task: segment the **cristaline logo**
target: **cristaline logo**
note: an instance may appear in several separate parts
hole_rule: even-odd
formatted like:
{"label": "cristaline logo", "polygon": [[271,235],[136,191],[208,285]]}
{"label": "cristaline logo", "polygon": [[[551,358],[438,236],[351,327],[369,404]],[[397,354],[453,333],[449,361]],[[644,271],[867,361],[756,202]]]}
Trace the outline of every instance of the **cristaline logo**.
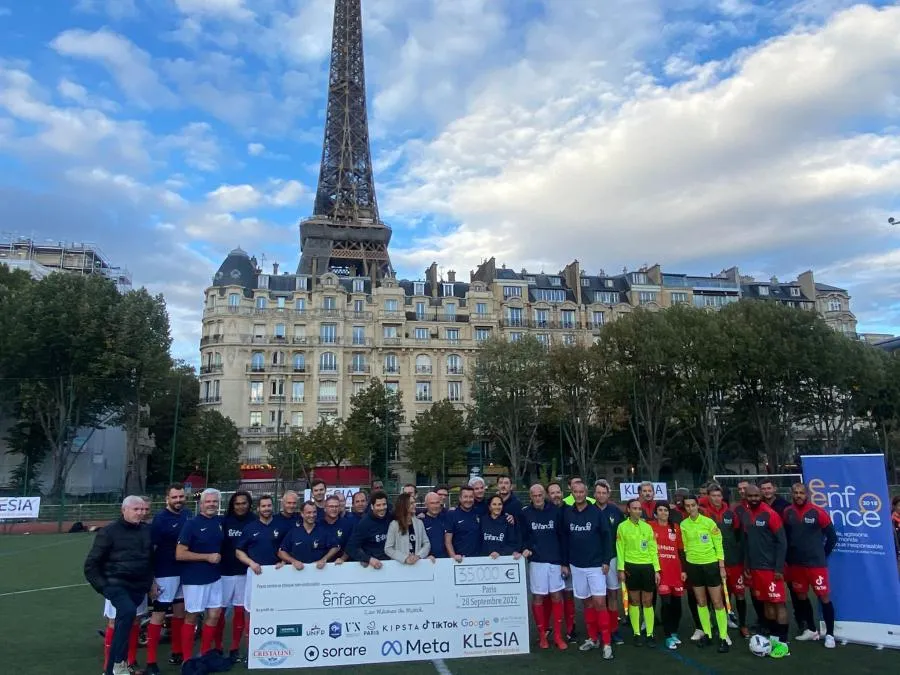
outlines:
{"label": "cristaline logo", "polygon": [[253,650],[253,657],[257,659],[262,665],[270,667],[276,667],[282,665],[289,657],[293,655],[293,650],[287,647],[284,643],[276,641],[267,641],[261,645],[258,649]]}
{"label": "cristaline logo", "polygon": [[880,527],[882,523],[881,511],[883,504],[881,497],[871,492],[858,494],[856,486],[852,484],[842,485],[835,483],[826,484],[822,479],[815,478],[809,481],[810,497],[811,503],[828,511],[836,528],[841,529],[845,527],[858,528],[865,527],[874,529]]}

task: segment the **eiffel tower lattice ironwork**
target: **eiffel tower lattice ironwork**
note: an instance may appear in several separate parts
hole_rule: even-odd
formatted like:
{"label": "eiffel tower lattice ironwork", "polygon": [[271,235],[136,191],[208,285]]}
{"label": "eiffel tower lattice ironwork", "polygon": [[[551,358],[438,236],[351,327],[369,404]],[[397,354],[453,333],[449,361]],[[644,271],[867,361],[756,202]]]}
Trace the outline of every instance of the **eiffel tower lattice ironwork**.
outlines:
{"label": "eiffel tower lattice ironwork", "polygon": [[361,0],[335,0],[335,6],[327,108],[322,158],[313,215],[300,223],[301,258],[297,273],[317,276],[327,271],[333,271],[344,276],[365,276],[377,281],[392,274],[388,248],[392,231],[379,219],[369,143],[363,45]]}

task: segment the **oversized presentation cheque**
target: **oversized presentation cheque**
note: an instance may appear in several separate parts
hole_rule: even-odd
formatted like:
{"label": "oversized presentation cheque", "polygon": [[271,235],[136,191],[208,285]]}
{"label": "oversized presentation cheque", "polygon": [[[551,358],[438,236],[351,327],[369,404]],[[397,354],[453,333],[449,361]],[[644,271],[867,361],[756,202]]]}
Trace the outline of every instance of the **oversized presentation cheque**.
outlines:
{"label": "oversized presentation cheque", "polygon": [[529,653],[528,610],[524,559],[478,557],[456,563],[451,559],[422,560],[413,566],[387,561],[379,571],[350,561],[341,565],[330,564],[320,571],[312,563],[300,571],[290,567],[263,567],[263,574],[253,576],[248,664],[250,668],[300,668]]}

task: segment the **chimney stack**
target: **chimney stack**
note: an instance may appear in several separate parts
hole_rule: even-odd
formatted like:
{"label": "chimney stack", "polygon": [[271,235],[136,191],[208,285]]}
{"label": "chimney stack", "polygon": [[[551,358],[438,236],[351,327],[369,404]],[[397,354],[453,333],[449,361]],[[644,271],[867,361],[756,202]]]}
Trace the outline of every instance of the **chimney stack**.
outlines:
{"label": "chimney stack", "polygon": [[455,283],[456,281],[456,275],[455,270],[451,270],[447,272],[448,279],[448,283]]}
{"label": "chimney stack", "polygon": [[279,263],[277,262],[273,262],[273,276],[277,276],[279,268]]}

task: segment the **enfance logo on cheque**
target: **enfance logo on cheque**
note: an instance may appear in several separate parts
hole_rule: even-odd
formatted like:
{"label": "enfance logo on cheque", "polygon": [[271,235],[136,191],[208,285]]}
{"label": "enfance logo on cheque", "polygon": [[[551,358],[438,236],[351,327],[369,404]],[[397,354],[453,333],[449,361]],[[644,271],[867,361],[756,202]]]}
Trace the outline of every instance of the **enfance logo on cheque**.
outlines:
{"label": "enfance logo on cheque", "polygon": [[258,649],[253,650],[253,657],[257,659],[262,665],[270,667],[276,667],[282,665],[287,659],[293,655],[293,650],[288,647],[283,643],[278,641],[267,641],[261,645]]}

